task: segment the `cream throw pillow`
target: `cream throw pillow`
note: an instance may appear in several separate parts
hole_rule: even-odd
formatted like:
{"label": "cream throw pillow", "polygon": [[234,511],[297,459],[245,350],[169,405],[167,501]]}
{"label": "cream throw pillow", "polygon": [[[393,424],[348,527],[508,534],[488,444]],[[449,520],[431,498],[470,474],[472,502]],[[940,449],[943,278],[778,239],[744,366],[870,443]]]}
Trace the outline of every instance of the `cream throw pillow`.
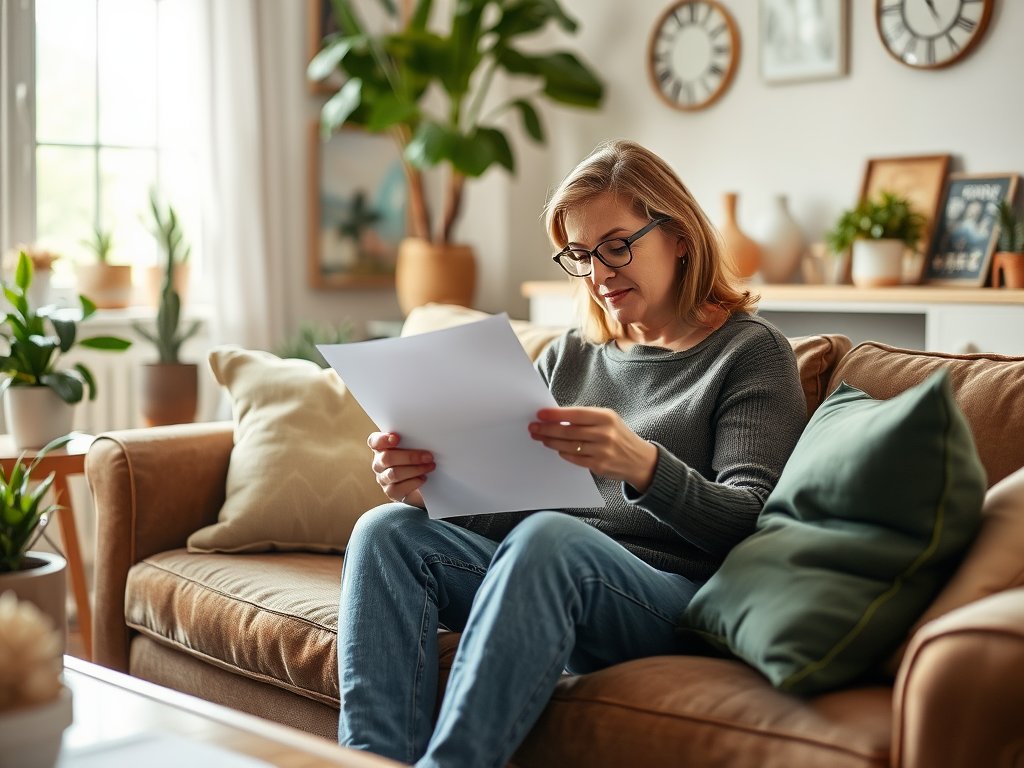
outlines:
{"label": "cream throw pillow", "polygon": [[323,370],[312,361],[284,360],[266,352],[246,350],[234,345],[215,348],[209,354],[209,363],[215,378],[230,394],[235,422],[234,443],[227,476],[226,499],[216,523],[192,534],[187,541],[190,553],[288,551],[343,552],[357,518],[369,509],[389,501],[377,483],[371,468],[372,453],[365,443],[368,435],[377,429],[333,370]]}

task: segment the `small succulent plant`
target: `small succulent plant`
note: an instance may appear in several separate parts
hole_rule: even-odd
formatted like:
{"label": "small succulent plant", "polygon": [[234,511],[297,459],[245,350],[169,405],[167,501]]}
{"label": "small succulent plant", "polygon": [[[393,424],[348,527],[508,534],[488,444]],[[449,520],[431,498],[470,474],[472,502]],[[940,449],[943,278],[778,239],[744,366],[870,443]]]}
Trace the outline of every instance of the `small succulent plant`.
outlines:
{"label": "small succulent plant", "polygon": [[61,635],[54,629],[52,620],[30,602],[19,601],[12,590],[0,594],[0,712],[48,703],[56,699],[62,687],[60,677],[61,669]]}
{"label": "small succulent plant", "polygon": [[832,229],[825,234],[826,243],[831,253],[840,254],[847,250],[856,239],[900,239],[908,249],[915,249],[922,236],[926,219],[922,214],[913,210],[908,199],[889,192],[882,192],[878,197],[862,199],[854,209],[845,211]]}

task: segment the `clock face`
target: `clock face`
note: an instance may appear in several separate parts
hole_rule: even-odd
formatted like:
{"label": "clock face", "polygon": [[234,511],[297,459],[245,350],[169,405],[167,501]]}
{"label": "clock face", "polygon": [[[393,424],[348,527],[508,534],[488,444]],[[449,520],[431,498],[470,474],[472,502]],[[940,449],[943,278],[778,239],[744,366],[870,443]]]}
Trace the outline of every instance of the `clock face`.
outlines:
{"label": "clock face", "polygon": [[981,40],[991,16],[994,0],[876,0],[876,20],[880,36],[887,50],[902,63],[915,68],[934,69],[947,66],[963,58]]}
{"label": "clock face", "polygon": [[739,37],[735,26],[727,11],[715,0],[683,0],[668,8],[655,25],[649,46],[648,71],[655,90],[666,103],[677,109],[688,111],[703,109],[719,98],[729,85],[734,73],[739,51]]}

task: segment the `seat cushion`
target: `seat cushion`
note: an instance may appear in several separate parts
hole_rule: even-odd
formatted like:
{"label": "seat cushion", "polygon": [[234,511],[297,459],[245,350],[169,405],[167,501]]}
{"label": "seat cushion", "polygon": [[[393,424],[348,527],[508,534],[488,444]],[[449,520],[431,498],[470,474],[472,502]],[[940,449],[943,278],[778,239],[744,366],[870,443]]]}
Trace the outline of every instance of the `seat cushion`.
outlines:
{"label": "seat cushion", "polygon": [[337,619],[342,557],[299,553],[276,553],[240,555],[192,554],[182,549],[161,553],[140,562],[129,571],[126,589],[126,624],[153,639],[238,674],[285,688],[308,698],[338,706],[337,661]]}
{"label": "seat cushion", "polygon": [[989,354],[957,355],[903,350],[874,342],[866,342],[859,345],[841,359],[832,374],[828,389],[829,394],[843,381],[877,399],[888,399],[924,381],[929,375],[944,367],[949,372],[955,400],[966,417],[987,475],[989,488],[1024,465],[1024,374],[1024,358]]}

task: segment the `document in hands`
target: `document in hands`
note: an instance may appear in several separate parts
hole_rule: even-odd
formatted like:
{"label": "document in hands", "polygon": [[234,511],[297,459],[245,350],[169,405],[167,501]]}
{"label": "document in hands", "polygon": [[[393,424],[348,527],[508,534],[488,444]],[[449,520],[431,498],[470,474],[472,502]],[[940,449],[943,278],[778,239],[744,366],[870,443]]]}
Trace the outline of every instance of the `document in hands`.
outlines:
{"label": "document in hands", "polygon": [[399,449],[420,449],[432,452],[436,467],[420,490],[431,518],[502,512],[571,507],[604,507],[604,502],[589,471],[563,460],[556,452],[531,438],[528,427],[539,409],[558,406],[512,331],[506,315],[502,314],[477,322],[414,336],[357,343],[317,346],[379,429],[400,435]]}

